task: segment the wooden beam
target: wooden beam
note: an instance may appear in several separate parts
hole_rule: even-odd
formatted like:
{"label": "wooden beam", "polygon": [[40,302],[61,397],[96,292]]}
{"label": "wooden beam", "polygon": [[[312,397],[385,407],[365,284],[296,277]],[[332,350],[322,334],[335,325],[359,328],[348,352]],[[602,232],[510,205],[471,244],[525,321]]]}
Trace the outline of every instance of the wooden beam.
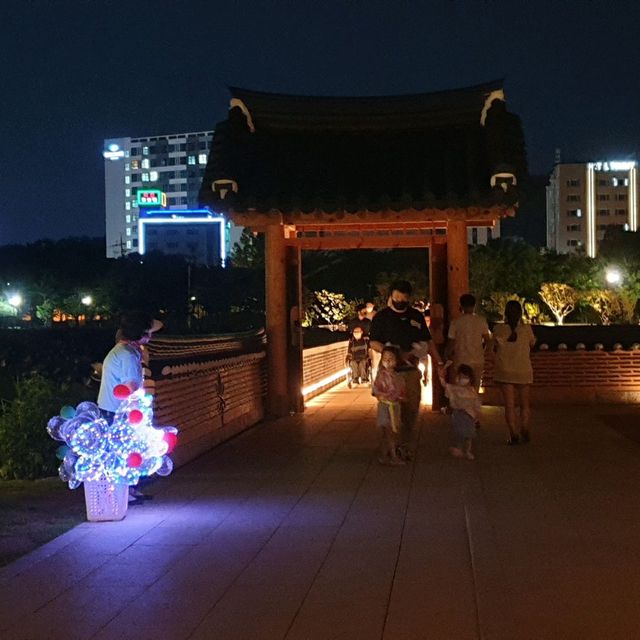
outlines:
{"label": "wooden beam", "polygon": [[387,236],[330,236],[289,238],[284,242],[288,245],[296,246],[304,250],[329,250],[370,249],[417,248],[430,247],[434,242],[434,237],[426,235],[404,236],[385,235]]}
{"label": "wooden beam", "polygon": [[328,213],[319,210],[308,212],[297,211],[285,212],[276,209],[263,212],[255,211],[240,211],[228,210],[225,215],[237,225],[253,228],[262,228],[277,221],[287,225],[300,225],[319,224],[333,226],[345,224],[406,223],[426,223],[430,226],[438,225],[444,228],[449,220],[457,220],[464,221],[471,226],[493,226],[496,220],[515,215],[514,207],[492,206],[490,207],[476,207],[416,210],[411,209],[397,211],[393,210],[371,211],[366,210],[354,212],[340,211]]}

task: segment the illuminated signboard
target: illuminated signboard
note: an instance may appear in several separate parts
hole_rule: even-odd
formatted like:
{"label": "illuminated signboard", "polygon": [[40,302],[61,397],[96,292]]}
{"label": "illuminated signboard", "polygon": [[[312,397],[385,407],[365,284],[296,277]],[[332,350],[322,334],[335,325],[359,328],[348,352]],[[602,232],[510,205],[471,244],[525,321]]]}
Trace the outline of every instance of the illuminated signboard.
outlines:
{"label": "illuminated signboard", "polygon": [[159,190],[137,190],[137,204],[142,207],[147,206],[160,206],[165,207],[167,203],[167,194]]}
{"label": "illuminated signboard", "polygon": [[119,145],[113,143],[108,146],[108,148],[103,151],[103,158],[111,160],[117,160],[125,157],[125,153],[124,150],[120,149]]}
{"label": "illuminated signboard", "polygon": [[[215,257],[210,262],[217,262],[224,267],[226,262],[226,222],[223,216],[216,215],[205,209],[197,209],[195,210],[176,210],[142,211],[138,220],[139,255],[144,255],[148,250],[167,250],[168,247],[159,246],[148,248],[149,243],[159,244],[162,236],[166,234],[169,227],[176,229],[189,228],[193,231],[200,229],[205,233],[209,252]],[[180,234],[171,233],[171,242],[180,244]],[[190,236],[187,244],[194,242],[196,236]],[[174,253],[172,248],[169,252]],[[151,236],[151,240],[147,236]]]}
{"label": "illuminated signboard", "polygon": [[629,171],[635,167],[635,161],[612,161],[608,162],[600,162],[590,163],[589,167],[596,171]]}

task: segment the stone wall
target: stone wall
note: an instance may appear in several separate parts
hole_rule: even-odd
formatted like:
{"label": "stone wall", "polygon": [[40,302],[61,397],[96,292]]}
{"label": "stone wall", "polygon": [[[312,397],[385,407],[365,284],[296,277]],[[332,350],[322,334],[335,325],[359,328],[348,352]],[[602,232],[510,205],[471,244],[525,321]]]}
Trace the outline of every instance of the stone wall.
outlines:
{"label": "stone wall", "polygon": [[266,363],[264,332],[225,336],[190,338],[165,338],[153,340],[149,347],[149,360],[146,375],[146,385],[155,397],[155,416],[157,425],[175,425],[180,429],[179,444],[172,457],[177,465],[184,464],[263,419],[266,393]]}
{"label": "stone wall", "polygon": [[[533,404],[559,403],[640,403],[640,350],[628,351],[567,351],[536,351],[531,354],[534,376],[534,383],[532,387],[532,400]],[[484,404],[502,404],[500,389],[492,382],[493,360],[488,358],[485,365],[485,373],[483,377],[484,397]]]}

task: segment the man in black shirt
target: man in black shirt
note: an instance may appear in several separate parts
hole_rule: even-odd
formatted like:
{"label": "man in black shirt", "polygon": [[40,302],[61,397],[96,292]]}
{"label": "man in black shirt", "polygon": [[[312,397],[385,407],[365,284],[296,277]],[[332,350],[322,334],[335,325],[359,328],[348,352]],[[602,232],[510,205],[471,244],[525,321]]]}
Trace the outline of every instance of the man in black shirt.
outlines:
{"label": "man in black shirt", "polygon": [[410,307],[411,285],[408,281],[396,281],[391,286],[388,306],[377,313],[373,318],[370,333],[370,347],[379,353],[387,343],[399,349],[401,358],[398,371],[404,378],[406,398],[401,405],[401,417],[402,425],[400,437],[401,447],[400,453],[405,458],[411,458],[410,449],[414,439],[415,427],[418,415],[421,395],[421,376],[418,366],[420,358],[430,355],[435,366],[443,365],[440,356],[433,342],[422,313]]}

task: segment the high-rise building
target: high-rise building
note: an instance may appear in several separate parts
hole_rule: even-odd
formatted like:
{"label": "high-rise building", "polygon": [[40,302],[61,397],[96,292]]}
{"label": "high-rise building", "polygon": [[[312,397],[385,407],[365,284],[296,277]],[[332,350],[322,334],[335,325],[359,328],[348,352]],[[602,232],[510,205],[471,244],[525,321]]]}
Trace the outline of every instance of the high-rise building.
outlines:
{"label": "high-rise building", "polygon": [[638,230],[638,196],[637,167],[635,161],[602,161],[583,163],[559,163],[555,165],[547,189],[547,248],[563,253],[584,250],[589,257],[596,257],[599,245],[607,230],[619,228],[634,231]]}
{"label": "high-rise building", "polygon": [[[139,222],[141,206],[163,207],[167,211],[176,210],[176,215],[187,218],[178,212],[198,208],[198,194],[207,162],[213,131],[194,132],[135,138],[127,137],[106,139],[103,154],[105,163],[106,229],[106,256],[113,258],[140,251]],[[227,255],[239,237],[242,229],[226,226],[225,242]],[[172,247],[158,245],[155,249],[172,253]]]}

